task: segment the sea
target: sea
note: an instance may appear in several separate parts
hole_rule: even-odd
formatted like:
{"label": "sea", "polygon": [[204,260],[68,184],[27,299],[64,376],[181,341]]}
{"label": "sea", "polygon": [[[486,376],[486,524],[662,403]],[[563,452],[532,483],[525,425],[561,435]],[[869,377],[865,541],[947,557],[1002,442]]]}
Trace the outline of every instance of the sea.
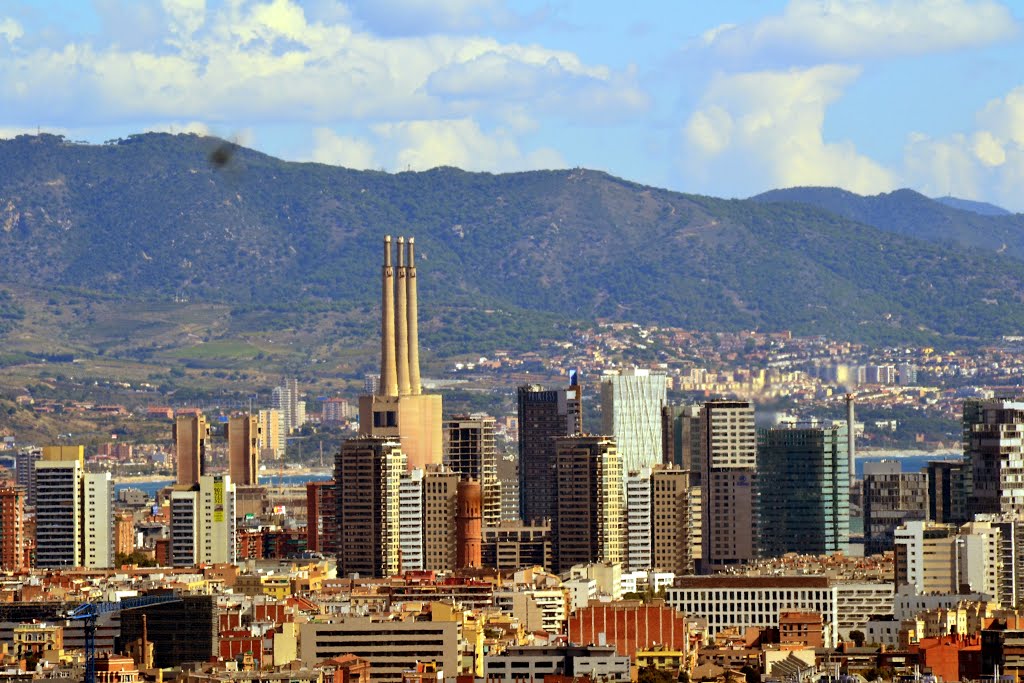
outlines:
{"label": "sea", "polygon": [[939,460],[962,460],[962,454],[954,451],[929,453],[912,452],[908,453],[898,451],[885,454],[857,455],[855,465],[857,477],[862,479],[863,475],[864,462],[878,462],[884,460],[895,460],[900,463],[902,473],[919,472],[926,467],[928,462]]}
{"label": "sea", "polygon": [[[289,486],[302,485],[308,482],[329,480],[332,475],[320,473],[305,473],[301,474],[275,475],[261,475],[259,480],[261,485],[268,486]],[[174,479],[115,483],[114,489],[115,495],[122,489],[140,489],[153,499],[158,491],[174,483]]]}

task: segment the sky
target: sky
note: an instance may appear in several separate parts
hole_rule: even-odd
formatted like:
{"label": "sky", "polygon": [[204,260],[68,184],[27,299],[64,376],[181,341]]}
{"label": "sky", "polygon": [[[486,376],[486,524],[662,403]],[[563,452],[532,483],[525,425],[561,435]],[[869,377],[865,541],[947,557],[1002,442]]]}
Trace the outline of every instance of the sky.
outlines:
{"label": "sky", "polygon": [[448,165],[476,171],[500,172],[584,166],[657,187],[725,197],[745,197],[773,188],[807,185],[838,186],[865,195],[909,187],[931,196],[952,195],[1024,210],[1024,0],[716,0],[347,0],[1,0],[0,5],[0,138],[42,130],[96,143],[151,130],[218,135],[284,159],[394,172]]}

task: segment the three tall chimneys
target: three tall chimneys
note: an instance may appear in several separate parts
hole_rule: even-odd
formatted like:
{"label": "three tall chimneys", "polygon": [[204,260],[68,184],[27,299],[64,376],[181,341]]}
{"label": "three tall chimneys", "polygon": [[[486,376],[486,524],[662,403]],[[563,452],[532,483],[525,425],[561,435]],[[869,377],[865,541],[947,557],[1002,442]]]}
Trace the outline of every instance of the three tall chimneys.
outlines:
{"label": "three tall chimneys", "polygon": [[398,254],[397,277],[392,262],[392,240],[390,235],[384,237],[384,258],[382,282],[381,374],[379,396],[419,395],[421,390],[418,344],[418,316],[416,271],[414,257],[414,238],[410,237],[407,242],[402,236],[397,238]]}

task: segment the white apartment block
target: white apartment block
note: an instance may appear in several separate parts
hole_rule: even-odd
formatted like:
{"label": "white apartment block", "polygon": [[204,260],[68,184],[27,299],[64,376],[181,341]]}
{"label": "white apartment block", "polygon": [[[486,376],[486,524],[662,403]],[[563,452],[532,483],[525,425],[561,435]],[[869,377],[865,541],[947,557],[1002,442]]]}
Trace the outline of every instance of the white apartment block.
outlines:
{"label": "white apartment block", "polygon": [[419,571],[424,569],[424,528],[423,487],[424,470],[419,467],[402,475],[399,485],[399,545],[401,552],[401,564],[404,571]]}
{"label": "white apartment block", "polygon": [[652,568],[652,505],[651,468],[644,468],[639,471],[628,473],[626,480],[626,512],[627,558],[626,567],[628,571],[637,571]]}
{"label": "white apartment block", "polygon": [[113,516],[114,492],[111,472],[85,473],[83,500],[84,505],[83,526],[84,567],[89,568],[109,568],[114,566]]}

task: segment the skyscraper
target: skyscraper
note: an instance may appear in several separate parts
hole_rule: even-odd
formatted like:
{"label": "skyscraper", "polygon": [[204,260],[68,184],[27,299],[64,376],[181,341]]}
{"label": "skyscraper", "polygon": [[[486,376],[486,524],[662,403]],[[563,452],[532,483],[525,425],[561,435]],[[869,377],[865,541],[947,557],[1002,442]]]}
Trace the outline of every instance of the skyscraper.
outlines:
{"label": "skyscraper", "polygon": [[756,557],[756,542],[758,530],[757,507],[757,449],[753,405],[746,401],[713,401],[705,404],[701,412],[702,491],[701,498],[703,508],[701,568],[703,572],[712,572],[748,562]]}
{"label": "skyscraper", "polygon": [[865,549],[866,554],[880,553],[893,548],[895,529],[906,522],[925,520],[929,506],[926,474],[920,473],[904,473],[899,462],[891,461],[865,462],[863,494]]}
{"label": "skyscraper", "polygon": [[210,435],[210,430],[205,417],[201,415],[178,415],[175,420],[173,427],[173,436],[176,452],[176,485],[190,487],[199,483],[200,476],[204,473],[207,442]]}
{"label": "skyscraper", "polygon": [[42,450],[37,448],[19,450],[15,456],[15,473],[17,485],[24,488],[26,495],[25,504],[30,507],[35,507],[36,487],[36,476],[35,463],[42,458]]}
{"label": "skyscraper", "polygon": [[700,486],[701,453],[700,448],[700,415],[701,407],[697,405],[665,405],[662,410],[663,440],[663,463],[672,464],[690,471],[690,483],[694,486]]}
{"label": "skyscraper", "polygon": [[305,424],[306,418],[305,402],[301,400],[296,378],[285,378],[281,385],[272,390],[273,409],[280,411],[282,425],[282,431],[286,434],[291,434]]}
{"label": "skyscraper", "polygon": [[645,369],[633,368],[602,375],[601,384],[602,432],[615,437],[625,472],[636,471],[659,464],[663,459],[662,436],[662,409],[667,399],[667,380],[665,375],[652,373]]}
{"label": "skyscraper", "polygon": [[651,476],[652,516],[651,521],[652,549],[652,567],[659,570],[673,572],[679,575],[693,573],[694,559],[692,551],[694,543],[693,536],[691,489],[689,474],[686,470],[671,466],[654,469]]}
{"label": "skyscraper", "polygon": [[83,544],[83,566],[87,568],[108,568],[114,566],[114,485],[110,472],[84,473],[83,484]]}
{"label": "skyscraper", "polygon": [[175,487],[171,494],[170,509],[170,552],[172,565],[188,567],[202,564],[233,563],[237,559],[236,539],[236,488],[229,475],[202,475],[198,483],[190,488]]}
{"label": "skyscraper", "polygon": [[258,411],[259,446],[259,455],[264,460],[277,460],[284,457],[286,449],[286,436],[281,411],[274,409],[266,409]]}
{"label": "skyscraper", "polygon": [[625,485],[627,552],[626,568],[630,571],[638,571],[652,568],[652,495],[651,480],[652,472],[650,468],[645,468],[637,472],[631,472],[627,474]]}
{"label": "skyscraper", "polygon": [[498,477],[497,449],[495,439],[495,418],[482,413],[476,413],[471,415],[457,415],[444,423],[444,464],[463,479],[472,479],[478,482],[481,488],[483,499],[483,523],[488,526],[495,526],[501,519],[501,487]]}
{"label": "skyscraper", "polygon": [[7,571],[19,571],[26,568],[26,557],[25,552],[26,544],[24,524],[24,511],[26,500],[25,488],[5,482],[0,487],[0,569]]}
{"label": "skyscraper", "polygon": [[362,436],[345,441],[335,459],[335,470],[338,540],[338,572],[341,577],[356,574],[366,577],[378,577],[391,576],[397,572],[400,558],[400,488],[402,476],[407,470],[407,459],[398,442],[379,436]]}
{"label": "skyscraper", "polygon": [[552,527],[554,572],[565,572],[574,565],[602,562],[624,562],[626,553],[624,482],[621,458],[618,454],[614,438],[607,436],[579,435],[556,438],[556,504]]}
{"label": "skyscraper", "polygon": [[849,479],[846,425],[825,428],[801,427],[762,429],[757,431],[757,461],[760,532],[760,555],[770,557],[777,557],[792,552],[807,554],[828,554],[847,551],[849,543]]}
{"label": "skyscraper", "polygon": [[457,539],[458,487],[462,478],[459,474],[440,466],[431,466],[426,469],[423,481],[423,543],[424,569],[436,571],[451,571],[456,568],[458,557]]}
{"label": "skyscraper", "polygon": [[555,513],[555,438],[583,433],[581,387],[576,383],[565,389],[545,390],[537,385],[526,385],[518,388],[519,469],[520,514],[523,521],[536,522],[552,519]]}
{"label": "skyscraper", "polygon": [[990,399],[964,401],[963,422],[965,457],[970,466],[969,513],[974,514],[1024,514],[1024,400]]}
{"label": "skyscraper", "polygon": [[378,436],[399,441],[407,457],[410,468],[441,464],[443,451],[441,395],[422,394],[419,359],[417,277],[413,237],[406,242],[403,237],[398,237],[398,267],[393,267],[391,237],[385,236],[382,275],[381,373],[379,393],[359,397],[359,433],[363,436]]}
{"label": "skyscraper", "polygon": [[938,523],[950,523],[960,525],[968,522],[966,488],[968,463],[961,461],[938,460],[928,462],[925,471],[927,476],[929,508],[928,519]]}
{"label": "skyscraper", "polygon": [[228,454],[229,473],[233,482],[237,485],[246,486],[258,486],[260,430],[257,417],[247,414],[230,416],[227,424]]}

